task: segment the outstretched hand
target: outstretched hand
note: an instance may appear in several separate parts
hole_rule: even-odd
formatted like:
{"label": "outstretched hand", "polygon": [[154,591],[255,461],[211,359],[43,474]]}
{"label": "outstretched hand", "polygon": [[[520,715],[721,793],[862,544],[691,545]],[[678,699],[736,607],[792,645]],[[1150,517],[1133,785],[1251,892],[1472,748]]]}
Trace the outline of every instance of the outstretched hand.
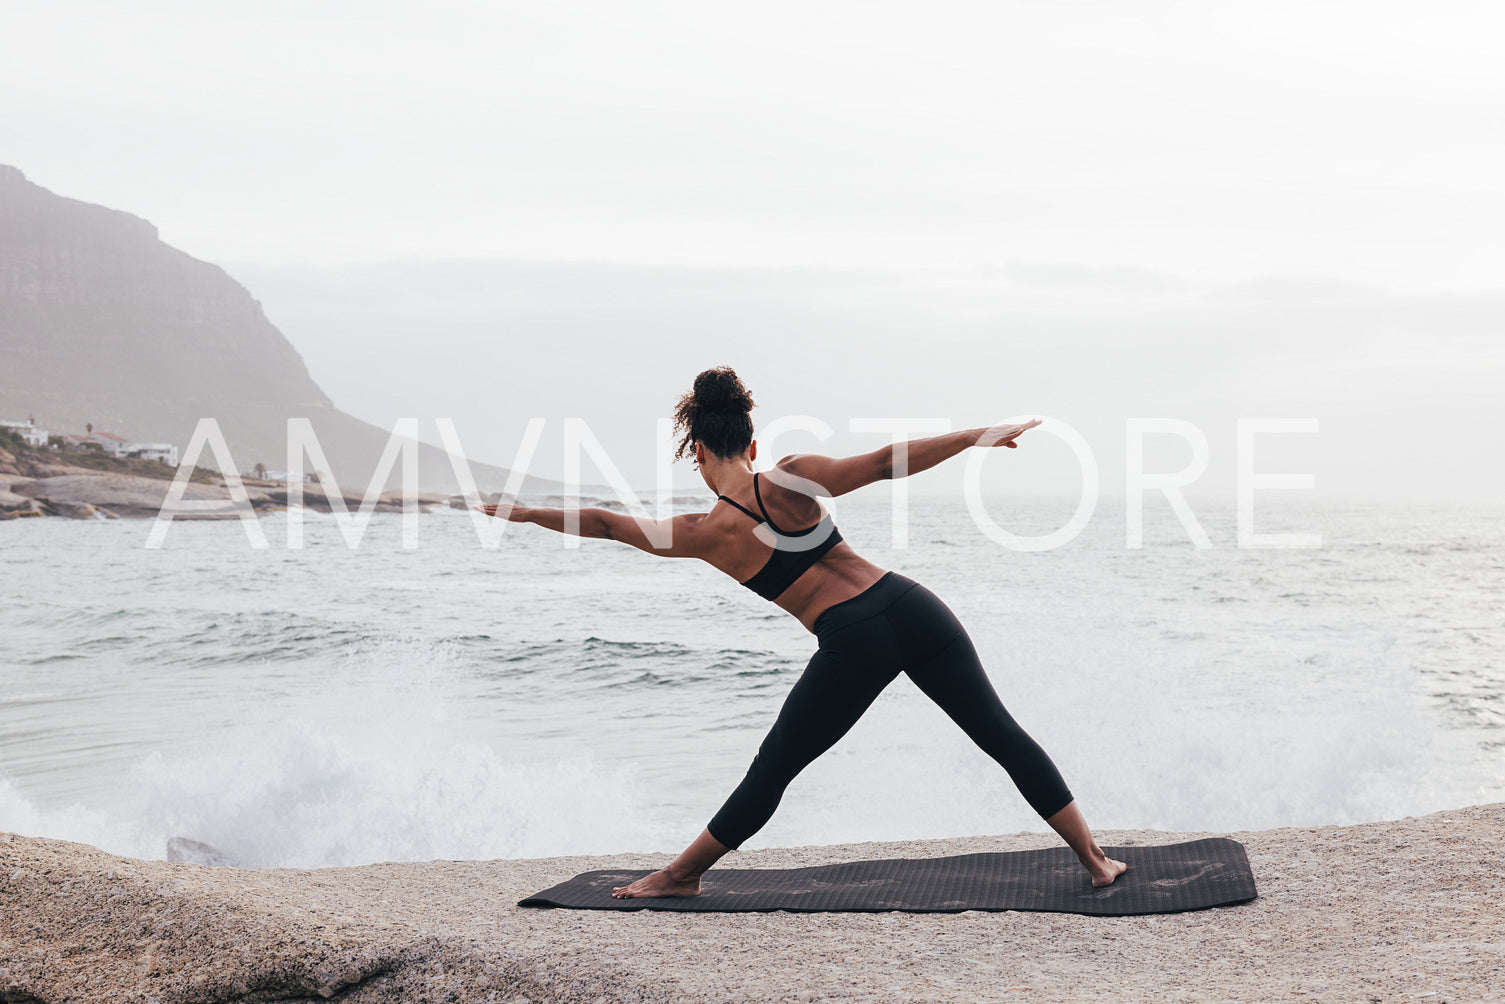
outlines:
{"label": "outstretched hand", "polygon": [[511,521],[515,519],[514,514],[518,514],[516,518],[520,518],[522,507],[517,504],[516,498],[508,499],[504,498],[496,502],[471,507],[489,516],[500,518]]}
{"label": "outstretched hand", "polygon": [[1018,445],[1015,441],[1022,433],[1041,424],[1042,420],[1037,418],[1022,424],[1001,424],[989,427],[980,435],[977,445],[982,446],[1002,446],[1016,449]]}

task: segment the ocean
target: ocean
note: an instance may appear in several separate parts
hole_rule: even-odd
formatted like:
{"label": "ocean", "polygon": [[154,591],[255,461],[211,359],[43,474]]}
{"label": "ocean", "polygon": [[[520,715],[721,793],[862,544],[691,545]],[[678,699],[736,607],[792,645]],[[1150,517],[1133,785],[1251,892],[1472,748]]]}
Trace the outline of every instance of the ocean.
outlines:
{"label": "ocean", "polygon": [[[441,511],[419,517],[416,548],[402,549],[399,516],[374,516],[358,548],[348,548],[331,516],[308,513],[304,549],[286,548],[286,513],[260,519],[272,546],[253,550],[239,522],[175,522],[160,549],[146,548],[149,521],[19,520],[0,524],[0,830],[80,841],[133,857],[164,858],[171,838],[197,840],[244,867],[347,865],[387,860],[481,859],[680,849],[698,833],[741,777],[815,643],[793,618],[702,563],[655,558],[614,542],[586,541],[576,550],[540,527],[509,525],[497,549],[483,549],[467,512]],[[889,497],[878,491],[836,502],[841,531],[865,556],[929,585],[966,623],[1004,704],[1056,761],[1094,827],[1217,831],[1362,822],[1505,799],[1505,524],[1499,504],[1357,502],[1272,492],[1258,503],[1259,530],[1321,533],[1318,549],[1239,549],[1232,499],[1192,501],[1215,546],[1198,551],[1167,506],[1147,503],[1144,547],[1126,548],[1123,503],[1104,498],[1081,535],[1053,551],[1010,551],[981,532],[960,497],[912,499],[907,546],[894,547]],[[1046,829],[994,763],[901,676],[848,736],[796,780],[772,821],[747,847],[938,837]],[[1044,533],[1070,518],[1074,498],[992,498],[993,517],[1019,533]]]}

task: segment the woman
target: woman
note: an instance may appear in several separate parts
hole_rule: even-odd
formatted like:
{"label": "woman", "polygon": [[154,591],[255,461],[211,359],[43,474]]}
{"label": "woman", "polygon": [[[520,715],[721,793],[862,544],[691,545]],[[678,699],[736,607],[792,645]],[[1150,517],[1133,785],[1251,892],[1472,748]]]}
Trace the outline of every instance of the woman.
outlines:
{"label": "woman", "polygon": [[[836,497],[895,475],[895,447],[842,459],[809,454],[786,456],[771,472],[755,473],[751,396],[730,367],[702,371],[676,408],[675,426],[682,436],[675,459],[689,454],[718,502],[709,512],[673,517],[668,526],[599,508],[579,512],[579,535],[623,541],[655,555],[701,558],[789,612],[817,637],[820,647],[791,691],[743,780],[691,845],[670,865],[612,892],[618,898],[697,895],[702,873],[767,823],[792,778],[850,729],[887,684],[903,671],[1008,772],[1027,801],[1074,850],[1096,886],[1108,885],[1127,868],[1101,851],[1058,771],[1040,747],[1015,723],[998,698],[964,629],[949,609],[925,587],[863,559],[843,539],[815,497]],[[908,442],[906,475],[926,470],[976,444],[1017,448],[1016,439],[1040,421],[970,430]],[[486,514],[566,532],[565,511],[499,503],[481,507]]]}

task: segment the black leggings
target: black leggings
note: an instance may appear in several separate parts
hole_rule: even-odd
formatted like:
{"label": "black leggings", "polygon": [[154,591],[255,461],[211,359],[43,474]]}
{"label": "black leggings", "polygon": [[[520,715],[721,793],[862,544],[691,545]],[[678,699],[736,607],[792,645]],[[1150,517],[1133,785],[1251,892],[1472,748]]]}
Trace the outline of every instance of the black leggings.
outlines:
{"label": "black leggings", "polygon": [[866,591],[825,610],[813,625],[820,647],[791,691],[744,778],[707,826],[712,836],[726,847],[737,848],[767,823],[792,779],[847,732],[882,691],[902,671],[955,721],[979,747],[1005,768],[1027,802],[1043,818],[1049,818],[1072,801],[1072,795],[1054,764],[1005,709],[984,671],[972,643],[955,615],[929,590],[904,576],[890,571]]}

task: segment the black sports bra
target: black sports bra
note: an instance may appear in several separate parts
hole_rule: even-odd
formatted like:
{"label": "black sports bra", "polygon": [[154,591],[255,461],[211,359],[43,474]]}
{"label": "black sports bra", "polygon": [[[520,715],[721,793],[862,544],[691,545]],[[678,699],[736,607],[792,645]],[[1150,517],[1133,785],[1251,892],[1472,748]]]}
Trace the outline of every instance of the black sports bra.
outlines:
{"label": "black sports bra", "polygon": [[768,600],[773,601],[806,571],[843,539],[828,514],[815,525],[799,531],[782,531],[771,520],[762,501],[758,480],[758,473],[754,473],[753,483],[760,516],[725,495],[718,495],[719,499],[726,501],[759,523],[766,523],[770,529],[781,538],[794,538],[803,537],[823,528],[828,529],[825,538],[819,543],[799,549],[789,546],[781,539],[763,567],[753,577],[740,583]]}

